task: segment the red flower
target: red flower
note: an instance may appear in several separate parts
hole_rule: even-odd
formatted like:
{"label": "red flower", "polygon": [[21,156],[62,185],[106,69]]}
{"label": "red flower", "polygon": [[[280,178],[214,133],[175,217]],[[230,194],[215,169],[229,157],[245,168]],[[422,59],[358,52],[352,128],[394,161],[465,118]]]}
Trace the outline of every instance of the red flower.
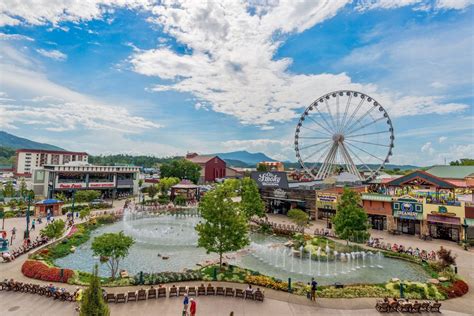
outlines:
{"label": "red flower", "polygon": [[23,274],[28,277],[45,281],[56,282],[60,282],[67,283],[68,279],[72,277],[74,273],[72,269],[64,269],[61,276],[61,269],[55,267],[51,267],[47,266],[44,262],[40,261],[32,260],[26,260],[23,265],[21,270]]}

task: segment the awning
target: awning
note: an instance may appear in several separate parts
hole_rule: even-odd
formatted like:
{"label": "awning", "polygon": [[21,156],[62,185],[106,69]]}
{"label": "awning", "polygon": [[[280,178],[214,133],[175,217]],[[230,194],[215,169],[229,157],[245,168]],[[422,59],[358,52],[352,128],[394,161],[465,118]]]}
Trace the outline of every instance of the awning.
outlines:
{"label": "awning", "polygon": [[280,200],[284,201],[295,202],[305,203],[307,202],[303,200],[291,199],[286,198],[270,197],[263,197],[263,199]]}
{"label": "awning", "polygon": [[470,226],[474,226],[474,219],[469,218],[465,218],[464,221],[466,225]]}
{"label": "awning", "polygon": [[447,224],[456,225],[460,225],[461,223],[460,218],[458,217],[444,216],[427,214],[427,221],[430,222],[442,223]]}

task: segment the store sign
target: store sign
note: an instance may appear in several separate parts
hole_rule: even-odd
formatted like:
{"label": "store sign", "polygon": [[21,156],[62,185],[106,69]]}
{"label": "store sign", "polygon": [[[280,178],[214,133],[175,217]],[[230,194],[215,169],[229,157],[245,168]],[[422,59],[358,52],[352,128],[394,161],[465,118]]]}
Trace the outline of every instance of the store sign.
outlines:
{"label": "store sign", "polygon": [[89,183],[89,188],[104,188],[115,187],[115,183],[111,182],[105,182],[103,183]]}
{"label": "store sign", "polygon": [[255,181],[256,181],[258,185],[260,188],[271,187],[275,187],[285,189],[283,188],[288,188],[288,184],[287,177],[285,172],[252,172],[251,174],[251,178]]}
{"label": "store sign", "polygon": [[84,183],[61,183],[57,185],[57,188],[62,189],[78,189],[85,188],[86,186],[86,184]]}
{"label": "store sign", "polygon": [[460,225],[460,218],[458,217],[451,217],[447,216],[437,215],[428,214],[427,217],[427,221],[432,222],[445,223],[447,224]]}
{"label": "store sign", "polygon": [[283,190],[278,188],[273,191],[273,196],[279,198],[285,198],[287,197],[287,193]]}
{"label": "store sign", "polygon": [[318,193],[317,197],[317,201],[324,202],[336,202],[337,198],[338,197],[334,195],[330,195],[326,194],[320,195]]}

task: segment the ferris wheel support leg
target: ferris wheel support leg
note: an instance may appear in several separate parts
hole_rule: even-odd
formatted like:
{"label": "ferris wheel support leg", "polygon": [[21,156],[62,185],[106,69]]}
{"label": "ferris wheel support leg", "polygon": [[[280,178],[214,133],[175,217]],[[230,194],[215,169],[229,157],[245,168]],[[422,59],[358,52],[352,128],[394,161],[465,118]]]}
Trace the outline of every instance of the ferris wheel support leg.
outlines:
{"label": "ferris wheel support leg", "polygon": [[361,175],[353,161],[350,156],[346,148],[345,147],[344,143],[341,143],[341,152],[342,152],[345,159],[348,164],[348,170],[351,170],[351,173],[355,175],[361,180],[363,180]]}
{"label": "ferris wheel support leg", "polygon": [[331,164],[331,160],[332,162],[337,151],[337,148],[338,146],[336,142],[334,142],[329,153],[320,169],[319,170],[316,177],[318,179],[324,179],[329,171]]}

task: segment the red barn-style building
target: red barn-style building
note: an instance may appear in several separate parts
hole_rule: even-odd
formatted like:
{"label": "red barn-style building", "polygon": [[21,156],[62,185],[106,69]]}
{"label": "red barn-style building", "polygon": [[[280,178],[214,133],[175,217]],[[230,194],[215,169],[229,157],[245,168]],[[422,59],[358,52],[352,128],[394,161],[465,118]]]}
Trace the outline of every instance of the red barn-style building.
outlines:
{"label": "red barn-style building", "polygon": [[196,153],[189,153],[186,155],[186,159],[201,166],[201,174],[199,182],[202,183],[211,182],[215,182],[219,178],[226,178],[226,162],[217,156],[199,155]]}

